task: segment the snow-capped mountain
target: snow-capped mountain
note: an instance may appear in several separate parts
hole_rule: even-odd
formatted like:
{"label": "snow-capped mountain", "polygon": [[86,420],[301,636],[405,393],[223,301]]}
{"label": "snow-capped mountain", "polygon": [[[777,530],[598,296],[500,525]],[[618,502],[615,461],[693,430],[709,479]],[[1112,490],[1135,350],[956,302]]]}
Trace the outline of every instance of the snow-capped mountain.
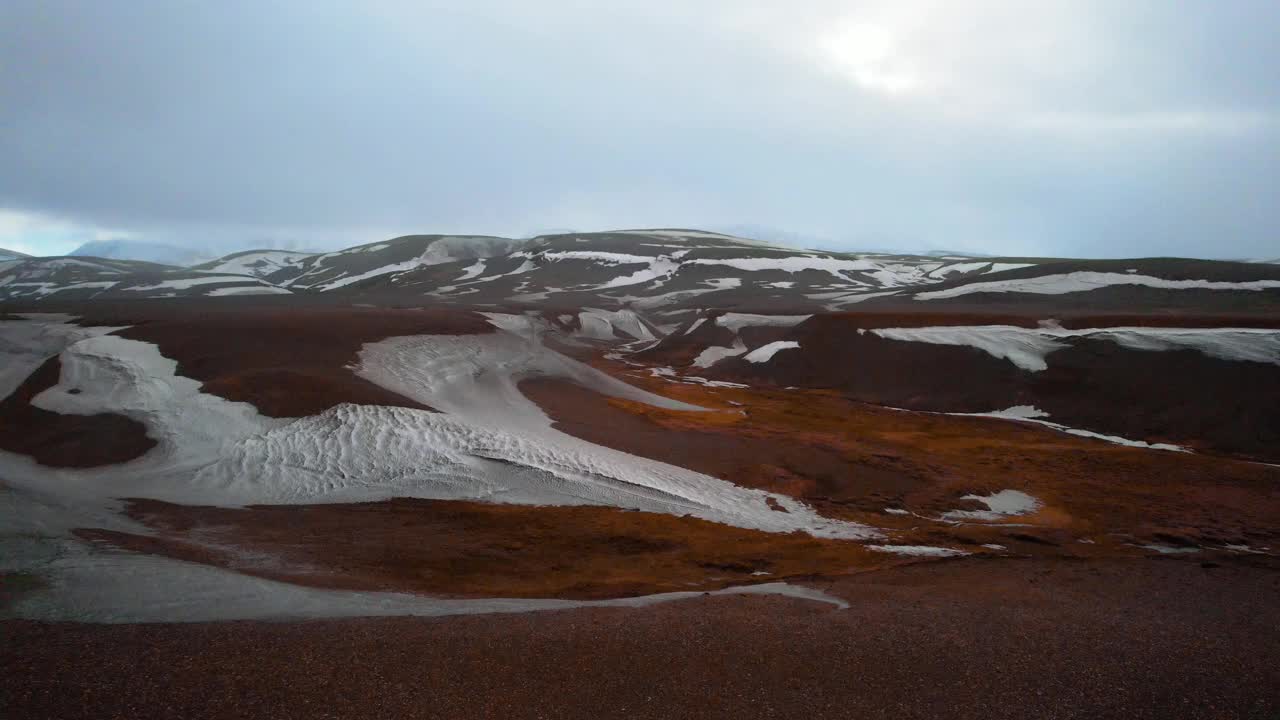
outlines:
{"label": "snow-capped mountain", "polygon": [[552,234],[523,240],[488,236],[410,235],[324,254],[262,249],[240,252],[188,267],[88,258],[9,260],[0,265],[0,300],[139,297],[137,288],[151,288],[161,296],[225,295],[240,287],[244,292],[343,295],[374,303],[413,301],[466,306],[519,306],[537,309],[575,308],[632,309],[666,325],[705,309],[792,314],[945,304],[1075,307],[1121,312],[1151,304],[1178,309],[1228,307],[1240,297],[1280,307],[1280,270],[1273,264],[1158,258],[1127,260],[1071,260],[835,252],[801,249],[714,232],[686,229],[640,229],[603,232]]}
{"label": "snow-capped mountain", "polygon": [[0,262],[0,300],[19,301],[55,300],[68,302],[101,298],[124,298],[133,299],[167,297],[216,296],[248,294],[288,294],[286,290],[249,276],[221,273],[203,273],[175,267],[143,262],[94,258],[54,257],[50,258],[32,258]]}
{"label": "snow-capped mountain", "polygon": [[0,248],[0,261],[4,261],[22,259],[28,257],[26,254],[4,248]]}

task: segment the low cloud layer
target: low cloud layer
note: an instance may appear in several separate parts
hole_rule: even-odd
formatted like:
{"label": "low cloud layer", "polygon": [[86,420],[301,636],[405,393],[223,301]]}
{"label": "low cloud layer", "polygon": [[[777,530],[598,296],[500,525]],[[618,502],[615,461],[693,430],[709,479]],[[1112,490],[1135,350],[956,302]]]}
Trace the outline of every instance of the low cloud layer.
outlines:
{"label": "low cloud layer", "polygon": [[257,245],[331,248],[405,232],[462,232],[522,235],[550,229],[688,225],[791,233],[831,248],[949,249],[1027,255],[1259,257],[1275,255],[1280,231],[1280,86],[1272,78],[1280,63],[1280,6],[1272,2],[862,2],[715,0],[700,2],[338,2],[113,3],[10,0],[0,13],[0,245],[30,252],[58,252],[81,240],[120,237],[223,248]]}

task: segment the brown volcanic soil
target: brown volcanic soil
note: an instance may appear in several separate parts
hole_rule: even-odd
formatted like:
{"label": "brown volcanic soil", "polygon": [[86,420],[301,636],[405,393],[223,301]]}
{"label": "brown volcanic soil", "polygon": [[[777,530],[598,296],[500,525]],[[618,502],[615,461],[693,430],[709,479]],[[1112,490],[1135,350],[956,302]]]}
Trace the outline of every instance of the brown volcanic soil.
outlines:
{"label": "brown volcanic soil", "polygon": [[57,413],[35,407],[29,403],[35,396],[58,383],[61,371],[60,360],[54,357],[45,362],[8,397],[0,401],[0,449],[30,456],[37,462],[50,467],[94,467],[124,462],[139,457],[156,445],[156,441],[147,436],[145,425],[122,415],[106,413],[85,416]]}
{"label": "brown volcanic soil", "polygon": [[[1280,470],[1253,463],[1206,456],[1137,449],[1071,436],[1037,426],[1000,420],[900,412],[851,401],[833,392],[706,388],[636,376],[629,379],[672,397],[718,410],[705,413],[675,412],[595,395],[554,380],[530,380],[520,385],[565,432],[615,449],[692,468],[733,482],[797,496],[823,513],[890,529],[897,543],[957,546],[999,543],[1019,553],[1090,556],[1134,553],[1131,543],[1181,544],[1219,547],[1228,544],[1264,546],[1280,541]],[[929,520],[948,510],[981,508],[959,497],[972,493],[985,495],[1004,489],[1023,490],[1045,503],[1038,513],[1001,523],[951,524]],[[904,509],[919,515],[885,515],[884,508]]]}
{"label": "brown volcanic soil", "polygon": [[869,551],[857,543],[818,539],[799,533],[783,535],[736,528],[692,518],[597,507],[537,507],[466,502],[399,499],[377,503],[229,508],[184,506],[136,499],[128,504],[128,515],[156,531],[155,537],[84,528],[76,533],[82,538],[130,550],[225,567],[253,575],[304,585],[355,590],[389,590],[453,596],[603,598],[720,587],[822,573],[842,574],[857,568],[885,567],[902,561],[894,556]]}
{"label": "brown volcanic soil", "polygon": [[394,310],[350,307],[234,307],[205,310],[185,306],[175,309],[133,307],[101,311],[81,322],[126,324],[140,322],[117,335],[156,344],[162,354],[177,361],[179,374],[202,381],[204,391],[231,400],[253,403],[265,416],[294,417],[317,414],[341,403],[386,405],[427,409],[422,405],[354,375],[346,366],[355,363],[362,344],[394,336],[426,334],[475,334],[493,331],[484,318],[468,312],[433,309]]}
{"label": "brown volcanic soil", "polygon": [[[788,434],[783,427],[766,432],[733,419],[736,409],[726,410],[731,427],[702,423],[709,418],[689,417],[683,423],[669,424],[642,410],[648,406],[618,402],[569,382],[545,377],[521,381],[520,390],[553,417],[556,428],[587,441],[705,473],[742,485],[790,495],[811,502],[833,501],[839,503],[871,499],[870,509],[879,509],[884,503],[927,482],[925,470],[905,458],[885,454],[859,453],[836,439],[807,435],[799,428]],[[674,392],[669,384],[650,388],[666,395]],[[687,413],[671,414],[672,421]]]}
{"label": "brown volcanic soil", "polygon": [[710,597],[634,609],[599,609],[432,619],[394,618],[275,623],[108,625],[49,624],[10,621],[0,625],[0,703],[6,718],[303,718],[720,718],[1053,719],[1275,718],[1280,712],[1280,577],[1274,566],[1236,562],[1206,568],[1195,562],[1150,559],[1094,562],[973,560],[912,566],[845,579],[826,588],[851,602],[849,610],[778,597]]}

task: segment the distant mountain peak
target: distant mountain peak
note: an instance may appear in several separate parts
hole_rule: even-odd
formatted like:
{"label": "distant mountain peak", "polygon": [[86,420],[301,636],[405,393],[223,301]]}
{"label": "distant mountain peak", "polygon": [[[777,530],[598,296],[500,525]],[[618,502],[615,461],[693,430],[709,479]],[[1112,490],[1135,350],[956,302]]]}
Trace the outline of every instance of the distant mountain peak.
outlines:
{"label": "distant mountain peak", "polygon": [[186,266],[212,259],[207,253],[195,249],[164,244],[125,240],[106,240],[86,242],[68,255],[75,256],[87,256],[121,260],[135,260],[152,262],[169,265]]}

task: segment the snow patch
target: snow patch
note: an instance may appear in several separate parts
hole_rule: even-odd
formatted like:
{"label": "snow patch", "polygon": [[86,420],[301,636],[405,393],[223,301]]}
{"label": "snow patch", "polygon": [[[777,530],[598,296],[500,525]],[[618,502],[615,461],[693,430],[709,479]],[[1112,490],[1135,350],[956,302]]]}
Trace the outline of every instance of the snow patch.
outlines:
{"label": "snow patch", "polygon": [[1036,510],[1041,504],[1039,500],[1021,491],[1005,489],[988,496],[966,495],[960,499],[978,501],[986,505],[988,509],[972,511],[954,510],[943,513],[942,517],[948,519],[956,519],[990,521],[997,521],[1008,517],[1028,514]]}
{"label": "snow patch", "polygon": [[866,545],[869,550],[880,552],[922,557],[953,557],[967,555],[968,553],[957,549],[931,546],[909,545]]}
{"label": "snow patch", "polygon": [[723,359],[730,357],[735,357],[747,352],[747,347],[739,338],[732,347],[712,346],[705,349],[695,358],[692,364],[694,367],[705,368],[709,367]]}
{"label": "snow patch", "polygon": [[736,333],[740,332],[745,327],[792,327],[812,317],[812,315],[767,315],[729,312],[715,318],[715,324]]}
{"label": "snow patch", "polygon": [[942,290],[918,292],[914,297],[919,300],[946,299],[976,293],[1003,293],[1062,294],[1088,291],[1115,285],[1132,285],[1163,289],[1201,289],[1235,291],[1258,291],[1266,289],[1280,288],[1280,280],[1265,280],[1234,282],[1197,280],[1173,280],[1137,274],[1080,271],[1036,277],[972,283]]}
{"label": "snow patch", "polygon": [[909,328],[878,328],[869,331],[883,338],[908,342],[974,347],[998,358],[1006,359],[1022,369],[1037,373],[1047,368],[1046,355],[1069,346],[1066,340],[1076,338],[1114,342],[1128,349],[1143,351],[1194,350],[1219,359],[1280,364],[1280,330],[1251,328],[1190,328],[1122,327],[1069,330],[1048,321],[1033,329],[1003,325],[977,326],[944,326]]}
{"label": "snow patch", "polygon": [[754,363],[762,363],[770,361],[776,353],[784,350],[793,349],[798,349],[800,346],[798,342],[792,341],[776,341],[765,345],[750,352],[744,358],[746,361]]}

